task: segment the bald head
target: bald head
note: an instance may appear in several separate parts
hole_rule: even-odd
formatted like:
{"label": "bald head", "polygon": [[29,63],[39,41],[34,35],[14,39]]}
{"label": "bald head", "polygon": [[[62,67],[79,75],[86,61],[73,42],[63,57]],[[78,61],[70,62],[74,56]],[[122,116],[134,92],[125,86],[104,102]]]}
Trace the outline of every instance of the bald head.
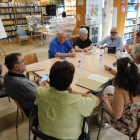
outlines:
{"label": "bald head", "polygon": [[64,31],[61,30],[57,32],[57,36],[65,36],[66,35]]}
{"label": "bald head", "polygon": [[61,45],[65,42],[66,38],[66,35],[64,31],[61,30],[57,32],[57,37],[58,43],[59,41]]}

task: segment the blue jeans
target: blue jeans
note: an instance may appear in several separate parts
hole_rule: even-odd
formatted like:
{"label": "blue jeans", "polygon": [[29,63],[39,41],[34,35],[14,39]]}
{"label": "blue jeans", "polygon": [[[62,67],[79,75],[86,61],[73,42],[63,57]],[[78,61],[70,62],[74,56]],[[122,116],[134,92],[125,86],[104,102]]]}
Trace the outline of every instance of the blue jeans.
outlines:
{"label": "blue jeans", "polygon": [[24,109],[25,112],[27,116],[30,116],[30,113],[33,107],[32,115],[31,116],[37,115],[38,111],[38,106],[34,105],[32,108],[28,109]]}

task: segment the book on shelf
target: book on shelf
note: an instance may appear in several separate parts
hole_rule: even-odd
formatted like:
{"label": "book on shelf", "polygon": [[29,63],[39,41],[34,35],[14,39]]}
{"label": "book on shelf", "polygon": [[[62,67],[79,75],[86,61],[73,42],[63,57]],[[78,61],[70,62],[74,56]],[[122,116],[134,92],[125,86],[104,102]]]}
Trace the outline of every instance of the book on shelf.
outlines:
{"label": "book on shelf", "polygon": [[9,3],[0,3],[0,7],[12,7],[12,5],[13,7],[12,2],[7,2]]}
{"label": "book on shelf", "polygon": [[16,14],[16,18],[26,18],[26,16],[30,16],[30,14]]}
{"label": "book on shelf", "polygon": [[16,31],[14,31],[8,32],[10,31],[6,32],[7,36],[12,36],[16,34]]}
{"label": "book on shelf", "polygon": [[20,29],[28,30],[28,26],[26,25],[17,25],[17,28]]}
{"label": "book on shelf", "polygon": [[5,31],[10,30],[16,30],[15,26],[5,26],[4,29],[5,27]]}
{"label": "book on shelf", "polygon": [[16,41],[16,38],[4,38],[6,39],[1,39],[0,42],[1,43],[14,42]]}
{"label": "book on shelf", "polygon": [[16,13],[21,12],[31,12],[31,9],[29,8],[21,9],[17,8],[15,9]]}
{"label": "book on shelf", "polygon": [[40,6],[40,1],[35,1],[37,2],[24,2],[26,3],[22,2],[15,2],[15,7],[21,7],[22,6],[26,7],[30,6],[28,7],[35,6]]}
{"label": "book on shelf", "polygon": [[27,23],[26,19],[17,19],[17,24],[23,24]]}
{"label": "book on shelf", "polygon": [[32,8],[32,12],[41,12],[41,7],[36,7],[38,8]]}
{"label": "book on shelf", "polygon": [[14,19],[14,14],[9,14],[5,15],[0,15],[0,18],[3,19]]}
{"label": "book on shelf", "polygon": [[6,8],[4,9],[0,9],[0,13],[14,13],[13,8]]}

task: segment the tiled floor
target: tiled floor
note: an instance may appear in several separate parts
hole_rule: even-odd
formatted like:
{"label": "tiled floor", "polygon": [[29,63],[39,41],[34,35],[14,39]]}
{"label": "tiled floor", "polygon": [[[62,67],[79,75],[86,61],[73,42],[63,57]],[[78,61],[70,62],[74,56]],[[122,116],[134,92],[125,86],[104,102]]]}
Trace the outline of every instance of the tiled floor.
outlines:
{"label": "tiled floor", "polygon": [[[7,97],[3,98],[0,98],[0,140],[28,140],[28,119],[26,118],[22,118],[20,111],[19,112],[19,120],[18,127],[16,130],[16,114],[17,108],[15,104],[11,98],[11,102],[9,102]],[[23,54],[23,56],[27,54],[34,53],[36,53],[39,61],[46,59],[48,59],[48,46],[44,45],[42,46],[40,45],[40,41],[36,41],[38,42],[33,42],[31,45],[26,43],[22,43],[21,47],[18,46],[18,44],[4,45],[3,46],[3,47],[7,54],[14,52],[19,52]],[[101,129],[100,138],[102,140],[128,140],[128,137],[124,136],[126,135],[121,134],[112,128],[110,128],[110,125]],[[96,140],[97,138],[98,131],[99,127],[95,116],[94,115],[91,119],[91,130],[90,137],[91,135],[91,140]],[[4,58],[1,58],[0,60],[0,64],[4,64]],[[31,139],[33,139],[33,135],[31,133]],[[0,49],[0,53],[2,53],[1,51]]]}

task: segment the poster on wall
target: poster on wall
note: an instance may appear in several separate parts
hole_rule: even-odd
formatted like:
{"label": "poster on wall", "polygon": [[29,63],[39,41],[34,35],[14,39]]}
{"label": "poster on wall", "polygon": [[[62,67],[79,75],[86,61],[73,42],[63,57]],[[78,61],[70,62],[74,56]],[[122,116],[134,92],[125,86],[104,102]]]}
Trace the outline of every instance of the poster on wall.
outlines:
{"label": "poster on wall", "polygon": [[78,0],[78,5],[83,5],[83,0]]}
{"label": "poster on wall", "polygon": [[42,20],[41,15],[34,15],[30,16],[26,16],[26,18],[29,32],[30,31],[34,31],[38,30],[43,29]]}
{"label": "poster on wall", "polygon": [[121,12],[125,12],[125,10],[126,0],[122,0],[122,7]]}
{"label": "poster on wall", "polygon": [[0,39],[5,38],[7,38],[7,34],[6,33],[2,22],[0,18]]}
{"label": "poster on wall", "polygon": [[91,5],[91,17],[96,17],[94,16],[98,17],[98,5]]}

